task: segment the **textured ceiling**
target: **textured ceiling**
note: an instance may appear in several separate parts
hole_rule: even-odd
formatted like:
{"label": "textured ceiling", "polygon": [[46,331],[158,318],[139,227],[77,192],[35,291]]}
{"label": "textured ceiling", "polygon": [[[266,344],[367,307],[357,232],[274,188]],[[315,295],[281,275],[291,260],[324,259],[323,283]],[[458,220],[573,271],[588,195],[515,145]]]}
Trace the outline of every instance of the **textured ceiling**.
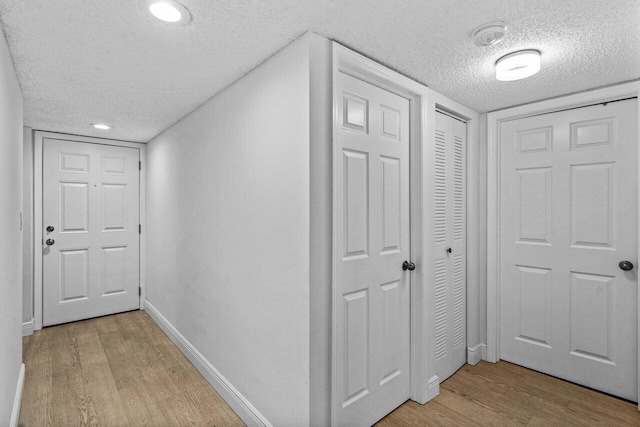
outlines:
{"label": "textured ceiling", "polygon": [[[0,21],[7,38],[25,98],[25,125],[40,129],[137,141],[149,140],[309,29],[354,49],[478,111],[484,112],[606,85],[640,78],[640,0],[484,0],[251,0],[180,0],[193,14],[193,23],[184,27],[172,27],[153,20],[141,11],[136,0],[0,0]],[[494,77],[493,65],[496,59],[510,51],[532,47],[542,51],[542,72],[526,80],[499,83]],[[496,47],[477,48],[469,36],[476,26],[495,20],[504,20],[509,26],[505,41]],[[99,132],[88,126],[94,122],[107,122],[115,127],[111,132]]]}

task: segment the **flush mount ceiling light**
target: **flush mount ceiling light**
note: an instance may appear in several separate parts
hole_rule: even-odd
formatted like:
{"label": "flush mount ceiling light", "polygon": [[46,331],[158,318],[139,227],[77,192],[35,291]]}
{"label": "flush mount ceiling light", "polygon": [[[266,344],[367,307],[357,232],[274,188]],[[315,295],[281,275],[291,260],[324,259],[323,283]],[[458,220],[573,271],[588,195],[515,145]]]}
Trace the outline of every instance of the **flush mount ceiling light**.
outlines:
{"label": "flush mount ceiling light", "polygon": [[96,129],[103,130],[110,130],[111,128],[110,126],[102,123],[94,123],[90,125]]}
{"label": "flush mount ceiling light", "polygon": [[185,6],[173,0],[140,0],[140,6],[144,12],[157,19],[172,25],[187,25],[191,20],[191,15]]}
{"label": "flush mount ceiling light", "polygon": [[496,79],[502,81],[512,81],[526,78],[535,74],[540,70],[541,56],[540,51],[531,49],[513,52],[504,56],[497,60],[496,65]]}

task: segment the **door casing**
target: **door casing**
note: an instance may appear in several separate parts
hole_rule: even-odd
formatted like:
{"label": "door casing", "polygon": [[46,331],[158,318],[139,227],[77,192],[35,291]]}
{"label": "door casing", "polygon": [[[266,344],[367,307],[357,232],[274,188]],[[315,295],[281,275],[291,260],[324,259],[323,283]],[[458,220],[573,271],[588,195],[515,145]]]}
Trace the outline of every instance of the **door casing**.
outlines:
{"label": "door casing", "polygon": [[146,144],[90,137],[72,135],[43,131],[34,131],[34,204],[33,227],[34,273],[34,330],[42,330],[43,296],[43,261],[42,257],[43,221],[43,205],[42,201],[43,189],[43,144],[45,139],[53,139],[71,141],[83,143],[135,148],[140,150],[141,171],[139,184],[140,222],[142,229],[140,236],[140,288],[139,307],[143,310],[145,295],[145,268],[146,246],[144,237],[146,230],[146,221],[145,199],[146,183],[145,179],[146,173]]}
{"label": "door casing", "polygon": [[[337,81],[337,75],[341,72],[408,99],[410,103],[410,151],[410,241],[411,257],[417,267],[410,280],[410,311],[410,343],[411,399],[422,404],[437,396],[439,392],[439,382],[435,368],[433,290],[425,285],[432,282],[428,269],[423,268],[433,257],[429,236],[433,235],[432,202],[433,198],[431,186],[422,183],[433,181],[429,161],[434,157],[427,137],[435,132],[435,109],[442,109],[467,121],[467,132],[468,156],[475,155],[479,117],[477,113],[351,50],[333,42],[332,47],[333,81]],[[337,425],[337,410],[340,406],[337,376],[336,310],[331,310],[332,335],[331,368],[331,423]],[[474,231],[467,239],[467,257],[478,257],[478,251],[469,244],[478,240],[477,223],[467,214],[467,231],[472,226]],[[337,132],[340,118],[337,104],[339,97],[336,88],[333,84],[333,139],[337,140]],[[340,296],[336,289],[336,269],[332,268],[332,307],[337,307]],[[467,162],[467,186],[474,180],[477,172],[475,163]],[[333,227],[332,261],[334,265],[338,262],[339,250],[335,246],[337,229]],[[337,192],[333,190],[333,224],[337,222]],[[467,275],[473,268],[472,274],[477,275],[478,264],[469,262],[467,266]],[[338,152],[333,150],[333,166],[339,164]],[[336,174],[333,174],[333,189],[337,188]],[[472,317],[468,315],[471,306],[467,303],[467,320]]]}
{"label": "door casing", "polygon": [[[534,103],[491,113],[487,115],[487,157],[488,161],[487,172],[487,345],[486,360],[495,363],[500,360],[500,303],[499,299],[500,291],[500,213],[501,206],[500,195],[500,133],[501,122],[536,115],[548,113],[610,101],[619,100],[634,97],[640,97],[640,82],[633,82]],[[640,180],[640,156],[637,172]],[[640,348],[638,354],[638,364],[640,367]],[[640,109],[638,109],[638,121],[640,124]],[[638,323],[640,326],[640,309],[638,315]],[[640,131],[637,141],[640,147]],[[640,294],[637,302],[640,308]],[[638,265],[638,258],[633,262]],[[640,217],[638,219],[640,231]]]}

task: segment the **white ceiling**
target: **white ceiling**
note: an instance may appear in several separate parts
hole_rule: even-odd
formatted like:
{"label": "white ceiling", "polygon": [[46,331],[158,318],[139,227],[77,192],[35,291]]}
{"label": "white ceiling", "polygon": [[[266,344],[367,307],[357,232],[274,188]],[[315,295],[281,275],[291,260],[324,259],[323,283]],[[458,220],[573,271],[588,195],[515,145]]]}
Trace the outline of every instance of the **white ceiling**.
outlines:
{"label": "white ceiling", "polygon": [[[640,0],[396,0],[180,0],[193,14],[193,23],[184,27],[170,27],[143,14],[136,0],[0,0],[0,20],[9,44],[25,99],[25,125],[39,129],[146,142],[308,30],[339,42],[474,109],[484,112],[601,86],[640,78]],[[510,51],[532,47],[542,51],[542,72],[528,79],[514,82],[496,82],[493,69],[496,59]],[[473,28],[493,20],[505,20],[509,26],[506,41],[495,47],[477,48],[469,37]],[[94,122],[107,122],[115,127],[109,132],[99,132],[88,126]]]}

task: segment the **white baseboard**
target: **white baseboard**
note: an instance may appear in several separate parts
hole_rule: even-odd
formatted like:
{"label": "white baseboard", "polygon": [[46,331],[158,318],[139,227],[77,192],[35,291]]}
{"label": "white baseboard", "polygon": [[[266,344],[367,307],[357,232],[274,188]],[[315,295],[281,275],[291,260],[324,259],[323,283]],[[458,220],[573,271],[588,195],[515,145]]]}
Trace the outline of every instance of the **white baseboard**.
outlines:
{"label": "white baseboard", "polygon": [[480,343],[473,347],[467,347],[467,363],[471,365],[475,365],[481,360],[486,359],[487,351],[487,347],[485,343]]}
{"label": "white baseboard", "polygon": [[436,374],[434,376],[430,378],[428,382],[427,393],[427,401],[431,400],[439,395],[439,378]]}
{"label": "white baseboard", "polygon": [[202,354],[169,322],[149,301],[145,300],[144,304],[145,310],[150,316],[198,370],[217,392],[248,426],[257,426],[272,427],[271,423],[234,387]]}
{"label": "white baseboard", "polygon": [[25,364],[22,362],[21,366],[17,384],[16,392],[12,409],[11,417],[9,427],[17,427],[18,425],[20,413],[22,397],[24,383],[25,373]]}
{"label": "white baseboard", "polygon": [[28,322],[23,322],[22,325],[22,335],[23,337],[31,335],[33,335],[34,331],[34,320],[33,318]]}

